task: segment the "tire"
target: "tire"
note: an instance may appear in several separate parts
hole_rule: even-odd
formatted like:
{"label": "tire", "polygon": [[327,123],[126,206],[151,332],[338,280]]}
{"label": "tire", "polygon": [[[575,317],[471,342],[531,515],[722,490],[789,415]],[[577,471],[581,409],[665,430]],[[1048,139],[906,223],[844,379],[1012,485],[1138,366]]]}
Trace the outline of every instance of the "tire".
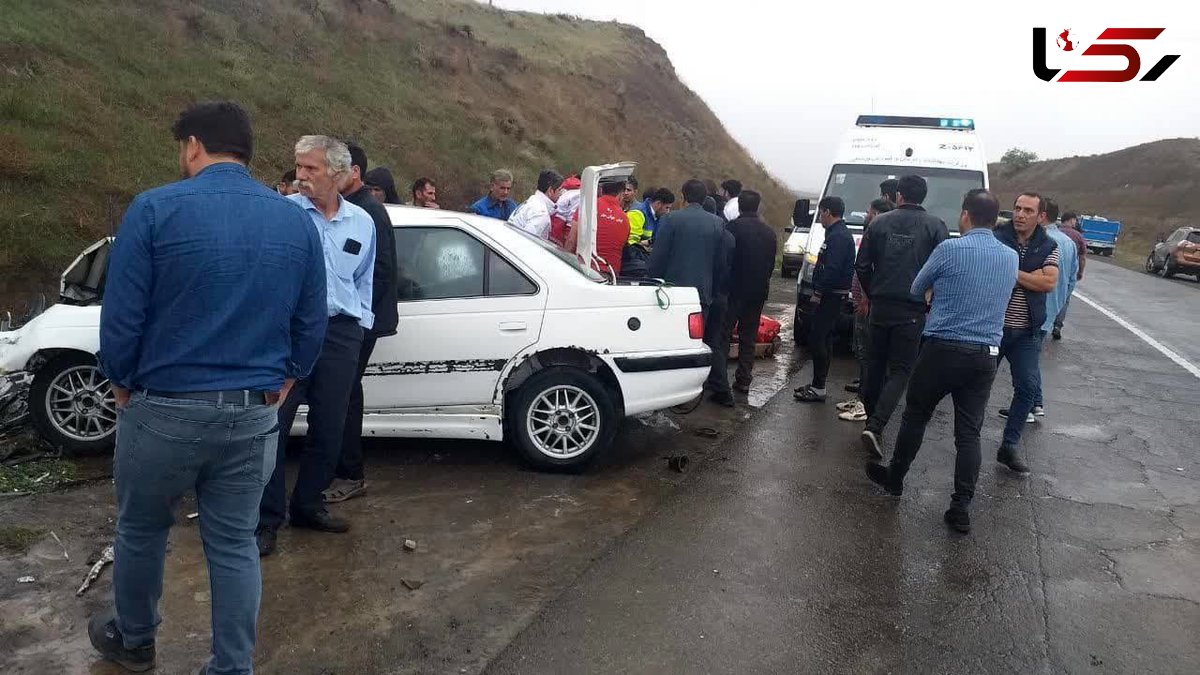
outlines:
{"label": "tire", "polygon": [[116,418],[116,405],[108,381],[100,371],[95,358],[79,352],[69,352],[53,359],[40,368],[35,375],[29,394],[29,409],[35,428],[49,444],[67,454],[97,454],[110,452],[115,442]]}
{"label": "tire", "polygon": [[794,278],[798,275],[799,271],[798,269],[790,268],[781,268],[781,278]]}
{"label": "tire", "polygon": [[1161,269],[1161,276],[1165,279],[1171,279],[1177,273],[1169,256],[1164,262],[1163,266]]}
{"label": "tire", "polygon": [[1104,250],[1103,250],[1101,255],[1104,257],[1111,257],[1113,254],[1113,249],[1106,249]]}
{"label": "tire", "polygon": [[[536,372],[518,390],[512,398],[508,414],[508,421],[516,446],[525,460],[539,470],[562,472],[580,472],[600,454],[610,447],[618,426],[614,396],[598,378],[580,369],[566,366],[556,366]],[[584,429],[589,419],[588,410],[598,421],[591,430]],[[578,408],[575,412],[566,411],[567,406]],[[557,407],[561,412],[549,414]],[[560,442],[566,447],[562,450],[558,449]]]}
{"label": "tire", "polygon": [[1147,258],[1145,265],[1145,271],[1149,274],[1155,274],[1157,271],[1157,267],[1156,267],[1153,254],[1150,254]]}
{"label": "tire", "polygon": [[808,344],[809,324],[806,316],[800,310],[800,301],[798,301],[794,314],[793,327],[793,339],[796,346],[804,346]]}

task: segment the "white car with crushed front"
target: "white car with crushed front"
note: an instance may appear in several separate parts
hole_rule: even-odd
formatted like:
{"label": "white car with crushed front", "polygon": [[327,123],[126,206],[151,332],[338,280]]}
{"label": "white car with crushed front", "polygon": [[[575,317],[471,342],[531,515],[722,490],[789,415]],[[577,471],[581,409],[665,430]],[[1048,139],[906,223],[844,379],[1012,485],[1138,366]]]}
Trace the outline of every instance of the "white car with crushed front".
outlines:
{"label": "white car with crushed front", "polygon": [[[702,343],[703,319],[696,289],[607,279],[571,255],[498,220],[448,211],[387,206],[395,231],[400,284],[398,335],[379,340],[364,379],[365,436],[511,440],[527,460],[543,469],[578,469],[609,446],[623,417],[685,403],[699,396],[713,353]],[[35,425],[49,442],[67,451],[101,450],[112,446],[117,413],[107,381],[97,367],[99,315],[110,240],[104,240],[87,249],[63,275],[60,301],[15,330],[0,330],[0,374],[16,380],[32,375],[27,404]],[[632,171],[632,164],[588,168],[584,173],[584,199],[579,254],[591,261],[595,242],[595,197],[599,180],[620,180]],[[305,432],[303,407],[292,434]]]}

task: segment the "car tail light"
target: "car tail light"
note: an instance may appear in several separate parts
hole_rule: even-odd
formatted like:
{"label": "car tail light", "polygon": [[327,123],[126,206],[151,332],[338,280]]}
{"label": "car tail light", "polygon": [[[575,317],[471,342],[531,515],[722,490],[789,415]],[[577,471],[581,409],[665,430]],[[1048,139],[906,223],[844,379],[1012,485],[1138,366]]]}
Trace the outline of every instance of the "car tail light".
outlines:
{"label": "car tail light", "polygon": [[704,318],[702,313],[693,313],[689,315],[688,320],[689,335],[691,339],[704,339]]}

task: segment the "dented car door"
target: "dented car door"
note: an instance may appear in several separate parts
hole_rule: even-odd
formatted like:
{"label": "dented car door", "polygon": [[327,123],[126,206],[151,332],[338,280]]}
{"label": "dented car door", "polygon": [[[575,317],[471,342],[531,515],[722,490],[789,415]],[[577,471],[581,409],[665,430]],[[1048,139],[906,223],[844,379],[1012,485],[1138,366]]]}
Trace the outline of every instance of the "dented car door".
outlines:
{"label": "dented car door", "polygon": [[392,410],[492,404],[499,376],[510,359],[538,341],[546,302],[546,290],[532,271],[521,267],[468,227],[447,226],[444,220],[436,226],[403,226],[395,228],[399,280],[398,334],[378,341],[364,378],[365,407],[369,410]]}

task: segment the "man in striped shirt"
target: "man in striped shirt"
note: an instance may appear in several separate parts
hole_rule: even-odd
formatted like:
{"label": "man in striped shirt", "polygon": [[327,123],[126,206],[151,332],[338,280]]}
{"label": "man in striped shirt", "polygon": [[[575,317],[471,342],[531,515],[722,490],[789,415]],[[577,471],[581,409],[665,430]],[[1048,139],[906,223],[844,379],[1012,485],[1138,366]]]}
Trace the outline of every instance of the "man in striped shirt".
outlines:
{"label": "man in striped shirt", "polygon": [[1009,361],[1014,389],[997,461],[1019,474],[1027,475],[1030,471],[1016,450],[1024,427],[1035,405],[1040,385],[1040,353],[1043,339],[1042,326],[1047,317],[1047,294],[1055,289],[1058,280],[1059,264],[1058,244],[1039,223],[1046,209],[1046,200],[1036,193],[1026,192],[1018,196],[1014,205],[1012,223],[995,228],[996,237],[1019,254],[1020,270],[1004,319],[1004,333],[999,356]]}
{"label": "man in striped shirt", "polygon": [[921,446],[926,427],[938,403],[949,394],[954,401],[956,455],[954,489],[950,508],[945,515],[946,524],[963,534],[970,531],[968,508],[973,497],[981,460],[980,431],[998,364],[1005,312],[1018,276],[1018,254],[997,240],[992,231],[999,213],[999,201],[984,189],[973,190],[966,195],[960,217],[960,237],[939,243],[911,285],[912,294],[919,297],[931,291],[932,305],[923,329],[923,343],[907,389],[906,404],[891,463],[887,466],[876,463],[866,465],[867,476],[896,497],[903,493],[903,479]]}

